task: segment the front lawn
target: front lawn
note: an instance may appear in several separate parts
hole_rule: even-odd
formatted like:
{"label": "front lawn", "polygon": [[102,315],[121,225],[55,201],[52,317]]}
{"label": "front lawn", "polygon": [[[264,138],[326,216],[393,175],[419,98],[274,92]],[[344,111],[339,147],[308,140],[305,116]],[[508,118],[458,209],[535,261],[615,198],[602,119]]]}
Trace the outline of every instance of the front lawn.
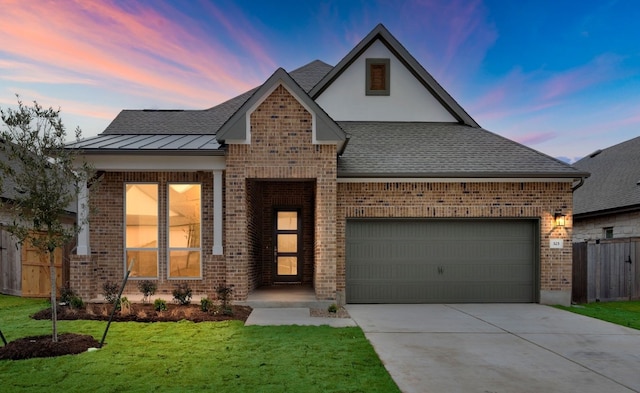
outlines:
{"label": "front lawn", "polygon": [[576,313],[610,322],[624,326],[640,330],[640,301],[622,301],[618,302],[601,302],[567,307],[557,306],[559,308]]}
{"label": "front lawn", "polygon": [[[245,326],[239,321],[193,323],[184,321],[175,323],[147,323],[121,322],[112,324],[104,348],[94,352],[51,358],[37,358],[17,361],[5,360],[0,362],[0,384],[2,391],[21,392],[117,392],[130,391],[163,392],[209,391],[214,392],[395,392],[399,391],[379,360],[360,328],[303,327],[299,326]],[[28,316],[49,305],[46,301],[0,295],[0,328],[8,341],[27,336],[51,334],[51,321],[34,321]],[[58,321],[58,331],[93,335],[98,341],[102,336],[106,323],[101,321]]]}

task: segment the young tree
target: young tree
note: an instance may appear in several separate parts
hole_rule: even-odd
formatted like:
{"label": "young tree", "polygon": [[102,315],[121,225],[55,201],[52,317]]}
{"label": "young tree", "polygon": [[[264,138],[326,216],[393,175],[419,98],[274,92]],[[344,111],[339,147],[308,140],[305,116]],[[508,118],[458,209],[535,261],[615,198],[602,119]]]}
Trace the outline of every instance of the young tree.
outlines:
{"label": "young tree", "polygon": [[[60,109],[44,108],[34,101],[33,106],[25,106],[18,96],[18,109],[0,109],[0,117],[2,121],[0,132],[0,152],[4,153],[5,160],[0,162],[0,173],[6,200],[3,204],[10,213],[12,222],[5,227],[21,244],[27,242],[44,254],[48,254],[51,276],[52,340],[57,343],[56,280],[54,250],[66,244],[73,239],[85,223],[81,222],[71,226],[62,222],[63,213],[75,203],[80,187],[84,187],[93,172],[90,166],[79,161],[78,150],[65,149],[66,130],[60,117]],[[77,128],[75,137],[80,140],[81,130]]]}

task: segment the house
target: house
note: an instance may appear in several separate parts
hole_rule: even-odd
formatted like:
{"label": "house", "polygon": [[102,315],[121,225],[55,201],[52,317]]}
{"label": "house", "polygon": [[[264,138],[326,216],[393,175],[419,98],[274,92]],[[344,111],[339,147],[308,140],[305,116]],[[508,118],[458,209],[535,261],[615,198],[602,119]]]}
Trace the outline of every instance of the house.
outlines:
{"label": "house", "polygon": [[[28,242],[21,245],[17,240],[5,227],[15,221],[11,207],[17,196],[16,186],[10,177],[2,178],[2,188],[0,195],[0,293],[18,296],[31,297],[49,297],[51,293],[50,268],[49,256],[42,253]],[[69,279],[69,257],[74,246],[73,242],[63,248],[59,248],[54,251],[56,276],[58,291]],[[76,211],[77,205],[74,201],[59,216],[61,223],[71,226],[76,222]],[[0,163],[11,166],[15,170],[20,170],[15,161],[9,160],[5,151],[0,147]]]}
{"label": "house", "polygon": [[[569,304],[571,292],[571,237],[572,189],[587,173],[482,128],[381,24],[376,27],[334,67],[317,60],[290,72],[278,68],[261,86],[207,110],[123,110],[102,134],[68,146],[79,149],[102,175],[101,189],[89,198],[97,212],[79,237],[70,272],[73,289],[86,299],[98,296],[105,281],[120,281],[130,260],[135,260],[126,292],[136,293],[136,280],[155,279],[160,293],[170,293],[178,283],[187,282],[196,294],[213,294],[218,284],[233,285],[235,300],[243,300],[258,287],[286,284],[312,285],[318,300],[333,300],[339,303],[532,302]],[[557,213],[566,216],[565,226],[555,225]]]}
{"label": "house", "polygon": [[602,150],[598,150],[578,161],[574,165],[577,169],[590,172],[591,176],[574,194],[574,223],[573,242],[579,242],[602,239],[640,237],[640,136]]}

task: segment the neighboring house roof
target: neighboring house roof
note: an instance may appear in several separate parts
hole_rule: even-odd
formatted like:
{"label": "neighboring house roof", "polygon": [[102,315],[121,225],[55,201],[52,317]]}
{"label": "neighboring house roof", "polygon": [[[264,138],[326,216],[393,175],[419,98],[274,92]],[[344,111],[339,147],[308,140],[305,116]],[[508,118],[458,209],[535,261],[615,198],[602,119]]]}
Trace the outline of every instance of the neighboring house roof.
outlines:
{"label": "neighboring house roof", "polygon": [[634,210],[640,210],[640,136],[630,140],[610,147],[603,150],[599,150],[578,161],[573,165],[578,169],[590,172],[591,176],[585,181],[584,185],[574,192],[574,214],[576,218]]}
{"label": "neighboring house roof", "polygon": [[[13,179],[13,177],[3,177],[2,180],[0,198],[3,202],[9,203],[14,200],[18,194],[17,185]],[[0,162],[4,165],[6,165],[19,174],[24,173],[19,161],[9,159],[6,152],[0,147]],[[65,212],[72,214],[77,214],[77,204],[75,200],[66,207]],[[73,186],[69,185],[69,190],[73,189]]]}
{"label": "neighboring house roof", "polygon": [[334,81],[370,46],[378,39],[396,56],[424,87],[428,89],[433,95],[460,123],[476,127],[480,127],[453,98],[424,68],[404,47],[382,24],[379,24],[328,73],[323,78],[310,92],[312,98],[316,100],[328,86]]}
{"label": "neighboring house roof", "polygon": [[483,129],[452,123],[359,122],[339,122],[340,126],[350,135],[349,147],[338,160],[338,176],[343,177],[507,177],[546,177],[573,178],[585,176],[586,173],[579,171],[563,162]]}

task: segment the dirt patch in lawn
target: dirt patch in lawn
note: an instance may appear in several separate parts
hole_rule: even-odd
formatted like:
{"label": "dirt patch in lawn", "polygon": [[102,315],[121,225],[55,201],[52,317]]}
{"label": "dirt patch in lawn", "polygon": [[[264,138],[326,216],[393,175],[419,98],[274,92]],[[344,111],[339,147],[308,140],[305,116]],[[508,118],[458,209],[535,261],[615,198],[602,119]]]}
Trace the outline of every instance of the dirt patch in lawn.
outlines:
{"label": "dirt patch in lawn", "polygon": [[[126,308],[116,312],[113,317],[114,322],[175,322],[185,320],[196,322],[211,322],[231,320],[239,320],[245,322],[252,311],[251,307],[234,305],[229,307],[230,312],[223,312],[218,306],[209,311],[202,311],[198,304],[181,305],[168,303],[166,311],[155,311],[153,304],[144,303],[135,303]],[[52,357],[85,352],[89,348],[98,347],[99,343],[92,336],[67,333],[58,335],[58,342],[53,343],[51,335],[22,338],[11,342],[0,348],[0,359],[8,359],[17,360],[38,357]],[[113,308],[112,304],[90,303],[81,309],[75,309],[68,306],[57,306],[57,320],[95,320],[108,321]],[[51,320],[51,308],[46,308],[31,316],[39,320]]]}
{"label": "dirt patch in lawn", "polygon": [[92,347],[98,347],[99,342],[89,335],[83,335],[68,333],[58,335],[58,342],[52,342],[52,335],[28,337],[15,340],[0,349],[0,359],[4,360],[8,359],[13,360],[17,360],[40,357],[53,357],[65,355],[81,353]]}

